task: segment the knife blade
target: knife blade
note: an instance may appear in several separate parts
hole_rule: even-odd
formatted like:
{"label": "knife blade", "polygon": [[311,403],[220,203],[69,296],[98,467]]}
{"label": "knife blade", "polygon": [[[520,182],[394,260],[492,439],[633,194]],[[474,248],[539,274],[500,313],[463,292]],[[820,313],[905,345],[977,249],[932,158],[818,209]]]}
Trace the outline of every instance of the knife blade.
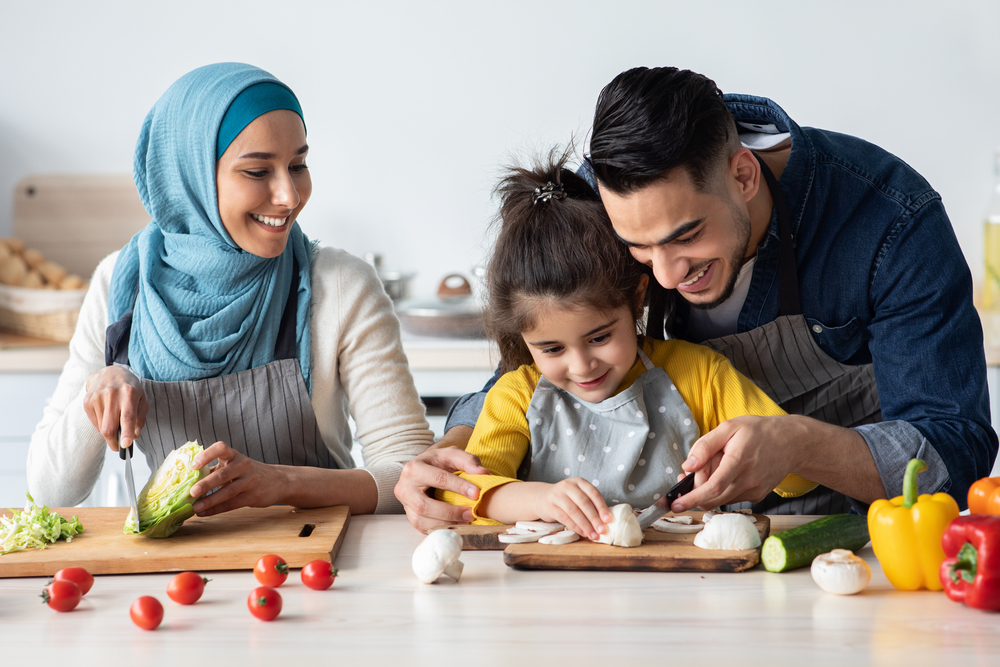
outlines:
{"label": "knife blade", "polygon": [[119,450],[120,458],[125,461],[125,478],[128,498],[131,510],[135,518],[137,528],[140,528],[139,517],[131,460],[133,455],[134,441],[130,447],[121,447],[120,440],[121,433],[119,428]]}
{"label": "knife blade", "polygon": [[692,491],[694,487],[694,474],[688,474],[668,490],[665,495],[650,506],[641,512],[637,518],[641,529],[644,531],[651,526],[655,521],[663,516],[670,511],[670,506],[674,500]]}

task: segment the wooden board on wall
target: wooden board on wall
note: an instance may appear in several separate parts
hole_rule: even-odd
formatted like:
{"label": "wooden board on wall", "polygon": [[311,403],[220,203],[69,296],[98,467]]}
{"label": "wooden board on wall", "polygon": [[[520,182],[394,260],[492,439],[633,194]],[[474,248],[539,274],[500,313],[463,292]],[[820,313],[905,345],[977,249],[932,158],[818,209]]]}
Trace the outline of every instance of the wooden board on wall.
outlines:
{"label": "wooden board on wall", "polygon": [[134,234],[148,224],[150,217],[143,207],[130,174],[41,174],[24,177],[15,187],[13,206],[13,236],[24,241],[28,247],[37,249],[50,259],[64,266],[68,271],[88,280],[101,259],[124,246]]}

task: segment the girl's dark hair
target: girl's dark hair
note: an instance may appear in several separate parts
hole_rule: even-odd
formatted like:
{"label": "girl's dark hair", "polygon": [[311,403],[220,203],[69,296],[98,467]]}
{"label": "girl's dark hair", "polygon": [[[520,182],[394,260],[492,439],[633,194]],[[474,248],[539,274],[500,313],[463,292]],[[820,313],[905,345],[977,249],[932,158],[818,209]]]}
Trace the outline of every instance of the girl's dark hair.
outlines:
{"label": "girl's dark hair", "polygon": [[[501,372],[509,372],[533,361],[521,333],[534,328],[541,300],[553,301],[565,306],[583,305],[607,311],[627,306],[635,317],[637,291],[646,268],[635,260],[615,234],[599,196],[583,178],[565,168],[571,149],[560,152],[554,148],[545,159],[536,160],[531,168],[509,167],[495,190],[501,201],[498,223],[500,227],[493,255],[488,265],[486,279],[489,305],[486,317],[487,330],[498,344],[501,355]],[[537,197],[550,183],[557,196]],[[566,195],[557,199],[560,188]]]}
{"label": "girl's dark hair", "polygon": [[601,91],[595,111],[590,148],[591,160],[595,175],[602,186],[619,195],[628,195],[663,177],[678,166],[686,169],[696,187],[702,191],[710,190],[720,158],[728,156],[727,147],[737,139],[735,123],[715,82],[700,74],[671,67],[653,68],[638,67],[619,74]]}

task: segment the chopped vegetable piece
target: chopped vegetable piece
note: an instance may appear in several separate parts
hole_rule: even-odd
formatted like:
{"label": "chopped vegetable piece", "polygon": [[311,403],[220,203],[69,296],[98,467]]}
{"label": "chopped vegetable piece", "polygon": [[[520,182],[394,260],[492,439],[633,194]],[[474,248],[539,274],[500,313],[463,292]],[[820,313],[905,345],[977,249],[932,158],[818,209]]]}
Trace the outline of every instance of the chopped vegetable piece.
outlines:
{"label": "chopped vegetable piece", "polygon": [[196,499],[190,495],[190,489],[208,473],[207,466],[195,470],[192,464],[194,457],[204,449],[196,442],[189,442],[170,453],[142,489],[137,499],[139,518],[138,523],[130,510],[123,529],[124,534],[141,534],[148,537],[165,538],[176,532],[184,521],[194,515],[193,505]]}
{"label": "chopped vegetable piece", "polygon": [[69,522],[58,514],[49,511],[48,506],[37,506],[30,494],[26,492],[28,502],[23,510],[12,510],[12,517],[0,517],[0,555],[30,548],[44,549],[61,538],[68,542],[72,541],[73,536],[83,532],[83,526],[75,514]]}
{"label": "chopped vegetable piece", "polygon": [[761,562],[769,572],[782,572],[810,565],[816,556],[839,548],[857,552],[869,542],[868,524],[865,518],[858,515],[846,514],[837,514],[824,517],[789,530],[769,536],[764,542],[761,555]]}
{"label": "chopped vegetable piece", "polygon": [[746,515],[734,513],[727,513],[714,516],[695,537],[693,542],[696,547],[715,550],[742,550],[755,549],[761,545],[760,535],[758,530]]}

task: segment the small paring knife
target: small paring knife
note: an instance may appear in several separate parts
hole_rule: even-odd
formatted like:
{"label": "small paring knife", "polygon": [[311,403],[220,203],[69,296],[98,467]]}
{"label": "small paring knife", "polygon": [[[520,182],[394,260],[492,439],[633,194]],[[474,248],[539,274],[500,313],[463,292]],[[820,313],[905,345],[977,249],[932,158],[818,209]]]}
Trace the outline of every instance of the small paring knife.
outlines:
{"label": "small paring knife", "polygon": [[694,486],[694,474],[688,474],[680,481],[668,490],[665,495],[650,506],[641,512],[637,518],[641,529],[644,531],[651,526],[655,521],[663,516],[670,511],[670,507],[673,501],[693,490]]}
{"label": "small paring knife", "polygon": [[140,526],[135,487],[131,462],[135,445],[134,440],[130,447],[125,448],[121,446],[121,433],[119,428],[119,450],[120,458],[125,461],[125,478],[128,497],[131,509],[136,521],[137,529]]}

